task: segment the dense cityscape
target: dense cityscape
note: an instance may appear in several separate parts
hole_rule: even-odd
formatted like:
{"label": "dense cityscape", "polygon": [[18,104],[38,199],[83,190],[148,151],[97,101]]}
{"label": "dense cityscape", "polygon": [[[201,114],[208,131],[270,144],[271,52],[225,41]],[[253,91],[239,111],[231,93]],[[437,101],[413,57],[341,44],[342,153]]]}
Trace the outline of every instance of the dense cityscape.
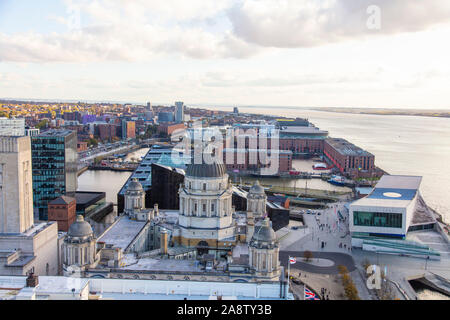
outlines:
{"label": "dense cityscape", "polygon": [[[448,281],[436,274],[425,275],[421,262],[408,263],[408,268],[401,267],[404,260],[418,258],[437,268],[445,259],[449,228],[440,214],[428,206],[420,193],[421,176],[390,175],[376,165],[375,156],[342,138],[334,137],[304,118],[289,118],[239,112],[239,108],[222,111],[189,107],[179,100],[173,106],[121,104],[58,103],[3,101],[0,121],[2,169],[1,258],[0,279],[2,298],[17,299],[130,299],[154,299],[300,299],[367,300],[418,299],[411,281],[428,286],[444,294],[448,294]],[[95,190],[78,190],[78,180],[85,172],[99,170],[110,172],[129,172],[129,176],[116,195],[116,201],[107,201],[101,185]],[[381,281],[369,284],[370,274],[376,275],[377,266]],[[141,150],[146,152],[140,159],[126,157]],[[307,188],[316,180],[326,187]],[[305,187],[296,187],[296,180],[307,182]],[[284,181],[281,185],[269,184],[275,180]],[[384,254],[386,262],[380,263],[380,253]],[[277,165],[271,170],[271,162]]]}

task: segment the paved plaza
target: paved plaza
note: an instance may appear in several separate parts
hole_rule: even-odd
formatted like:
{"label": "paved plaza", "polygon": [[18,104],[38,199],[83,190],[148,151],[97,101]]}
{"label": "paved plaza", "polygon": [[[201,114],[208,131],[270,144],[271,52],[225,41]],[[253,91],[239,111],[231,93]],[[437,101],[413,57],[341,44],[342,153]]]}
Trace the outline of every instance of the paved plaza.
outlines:
{"label": "paved plaza", "polygon": [[[416,294],[409,283],[409,279],[432,272],[450,280],[450,256],[449,247],[437,233],[432,231],[425,231],[413,232],[408,235],[408,240],[419,241],[441,252],[441,261],[436,261],[397,255],[382,254],[351,248],[351,239],[348,228],[348,211],[345,207],[345,202],[337,202],[322,210],[311,210],[312,214],[307,214],[305,209],[303,216],[305,225],[296,221],[291,221],[288,232],[285,230],[280,241],[280,263],[286,267],[289,256],[297,257],[297,263],[291,266],[291,274],[297,277],[299,272],[307,276],[310,275],[308,286],[323,288],[329,282],[329,290],[336,291],[340,284],[326,279],[326,276],[332,277],[338,273],[337,268],[339,264],[345,265],[349,270],[362,299],[373,299],[374,295],[366,287],[363,266],[365,262],[378,265],[385,272],[387,277],[392,283],[397,298],[416,300]],[[318,262],[314,263],[303,261],[303,254],[306,250],[311,251]],[[319,263],[321,259],[335,262],[332,266]],[[336,299],[339,294],[333,293],[332,297]]]}

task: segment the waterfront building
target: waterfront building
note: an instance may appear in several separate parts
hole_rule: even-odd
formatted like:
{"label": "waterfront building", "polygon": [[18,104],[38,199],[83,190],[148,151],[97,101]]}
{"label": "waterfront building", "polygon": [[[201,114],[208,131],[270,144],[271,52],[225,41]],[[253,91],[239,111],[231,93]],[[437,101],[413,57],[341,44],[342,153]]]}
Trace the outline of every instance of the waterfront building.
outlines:
{"label": "waterfront building", "polygon": [[229,247],[237,241],[235,233],[232,215],[232,192],[231,185],[228,180],[228,175],[223,164],[216,163],[210,164],[203,163],[188,165],[184,182],[179,191],[180,201],[179,218],[180,236],[173,240],[183,246],[190,247],[203,246],[207,252],[211,247],[214,250]]}
{"label": "waterfront building", "polygon": [[58,267],[57,234],[57,224],[53,222],[33,224],[33,206],[32,165],[30,136],[21,137],[0,137],[0,275],[24,275],[31,271],[40,275],[57,275]]}
{"label": "waterfront building", "polygon": [[65,196],[61,196],[49,202],[48,207],[48,221],[56,221],[58,225],[58,231],[67,232],[71,224],[75,221],[76,217],[76,199],[71,197]]}
{"label": "waterfront building", "polygon": [[282,119],[277,119],[276,122],[279,128],[281,129],[284,127],[291,127],[289,126],[298,127],[308,127],[311,125],[308,119],[297,118],[295,119],[284,118]]}
{"label": "waterfront building", "polygon": [[366,196],[351,203],[349,207],[349,230],[351,234],[353,246],[374,251],[381,250],[393,253],[413,253],[420,256],[426,255],[433,256],[439,256],[426,246],[409,241],[405,241],[408,232],[416,230],[431,229],[435,227],[436,221],[432,213],[421,198],[419,189],[422,177],[418,176],[384,175],[370,193]]}
{"label": "waterfront building", "polygon": [[179,101],[177,102],[175,102],[175,122],[180,123],[184,122],[184,103]]}
{"label": "waterfront building", "polygon": [[31,147],[32,151],[33,200],[35,216],[42,220],[47,220],[48,206],[49,201],[66,194],[70,192],[75,192],[77,188],[77,169],[78,165],[77,142],[77,136],[76,132],[68,130],[58,130],[52,129],[40,133],[38,136],[31,137],[32,141]]}
{"label": "waterfront building", "polygon": [[323,153],[324,147],[324,143],[328,136],[328,132],[315,127],[309,126],[287,126],[280,130],[279,135],[279,150],[289,150],[293,152],[294,156],[298,156],[319,155]]}
{"label": "waterfront building", "polygon": [[5,117],[1,117],[0,120],[0,136],[24,136],[25,134],[25,119],[23,118],[19,118],[15,119],[15,118],[10,119]]}
{"label": "waterfront building", "polygon": [[353,177],[370,177],[375,170],[375,156],[367,151],[366,151],[342,138],[327,138],[324,143],[324,154],[339,170],[343,174],[347,174]]}

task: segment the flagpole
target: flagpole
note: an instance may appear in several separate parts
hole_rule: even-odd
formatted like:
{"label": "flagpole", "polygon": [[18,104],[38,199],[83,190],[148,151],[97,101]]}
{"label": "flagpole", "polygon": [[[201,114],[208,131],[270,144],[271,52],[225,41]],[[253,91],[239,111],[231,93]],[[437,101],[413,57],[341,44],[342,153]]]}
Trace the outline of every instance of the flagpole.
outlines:
{"label": "flagpole", "polygon": [[290,263],[291,265],[290,260],[290,256],[288,256],[288,283],[287,287],[288,291],[286,292],[289,292],[290,280]]}

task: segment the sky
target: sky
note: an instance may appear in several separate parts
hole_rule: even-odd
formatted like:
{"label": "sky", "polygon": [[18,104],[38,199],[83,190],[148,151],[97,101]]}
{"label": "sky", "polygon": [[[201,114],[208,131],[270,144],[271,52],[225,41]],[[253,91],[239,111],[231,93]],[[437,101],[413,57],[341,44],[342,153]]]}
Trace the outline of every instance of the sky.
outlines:
{"label": "sky", "polygon": [[432,0],[152,0],[0,0],[0,98],[45,99],[170,103],[181,100],[188,106],[197,104],[323,107],[354,107],[450,109],[450,1]]}

